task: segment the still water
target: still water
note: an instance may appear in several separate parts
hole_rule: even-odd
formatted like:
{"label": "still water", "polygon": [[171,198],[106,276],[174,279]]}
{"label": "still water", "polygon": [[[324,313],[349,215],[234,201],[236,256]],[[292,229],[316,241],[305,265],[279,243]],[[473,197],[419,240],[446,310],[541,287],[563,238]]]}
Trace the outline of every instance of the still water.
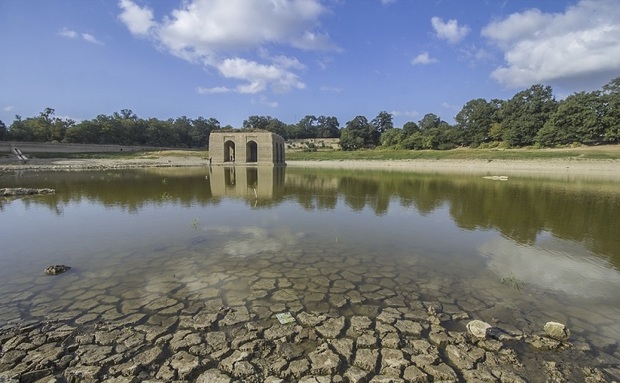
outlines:
{"label": "still water", "polygon": [[[379,307],[401,301],[437,302],[445,313],[465,312],[471,317],[529,334],[539,333],[547,321],[565,322],[571,330],[571,340],[596,356],[605,355],[613,362],[620,359],[620,180],[515,176],[506,181],[486,179],[479,175],[424,174],[397,172],[287,168],[231,168],[215,167],[66,172],[26,172],[1,176],[0,187],[55,188],[56,195],[0,200],[0,329],[22,320],[42,320],[62,316],[85,322],[106,319],[108,308],[148,310],[129,303],[141,294],[164,293],[190,303],[217,295],[228,306],[245,306],[256,318],[268,317],[275,310],[337,312],[341,315],[376,313]],[[276,281],[272,287],[286,289],[295,299],[259,293],[249,286],[257,280],[257,270]],[[67,264],[73,269],[59,277],[43,277],[42,270],[50,264]],[[361,295],[347,295],[346,283],[354,284]]]}

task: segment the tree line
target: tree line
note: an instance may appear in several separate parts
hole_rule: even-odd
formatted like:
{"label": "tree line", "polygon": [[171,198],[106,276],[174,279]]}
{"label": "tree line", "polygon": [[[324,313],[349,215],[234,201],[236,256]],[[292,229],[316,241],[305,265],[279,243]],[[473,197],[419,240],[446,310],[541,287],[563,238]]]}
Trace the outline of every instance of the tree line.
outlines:
{"label": "tree line", "polygon": [[[253,115],[243,121],[242,129],[263,129],[277,134],[286,139],[339,138],[342,150],[354,150],[379,147],[414,150],[425,149],[445,150],[460,147],[484,148],[495,147],[518,147],[531,146],[550,147],[577,144],[620,144],[620,77],[616,77],[597,91],[574,93],[561,101],[556,101],[551,87],[538,84],[517,93],[509,100],[487,100],[480,98],[468,101],[455,117],[455,124],[450,124],[431,112],[417,122],[409,121],[399,128],[394,127],[392,115],[384,110],[370,121],[364,115],[358,115],[341,127],[336,117],[307,115],[295,124],[287,124],[274,117]],[[174,119],[139,118],[129,108],[109,115],[99,115],[93,119],[78,122],[57,117],[53,108],[47,108],[37,116],[23,119],[18,114],[8,127],[0,120],[0,140],[15,141],[132,145],[164,147],[197,148],[207,147],[210,131],[234,128],[230,126],[221,127],[217,119],[199,117],[193,120],[185,116]]]}

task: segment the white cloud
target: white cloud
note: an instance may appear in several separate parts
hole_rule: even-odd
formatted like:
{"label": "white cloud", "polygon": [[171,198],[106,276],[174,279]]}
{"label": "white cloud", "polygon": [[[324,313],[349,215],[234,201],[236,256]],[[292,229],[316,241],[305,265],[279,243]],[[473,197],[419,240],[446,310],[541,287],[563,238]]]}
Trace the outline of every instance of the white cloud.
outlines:
{"label": "white cloud", "polygon": [[104,44],[92,35],[87,33],[82,33],[81,35],[84,40],[88,42],[97,44],[102,45]]}
{"label": "white cloud", "polygon": [[443,102],[442,105],[444,108],[456,111],[459,111],[461,108],[461,106],[455,105],[450,104],[446,102]]}
{"label": "white cloud", "polygon": [[438,38],[448,41],[451,44],[455,44],[462,40],[470,31],[470,29],[467,25],[459,26],[457,20],[452,19],[444,23],[440,17],[432,17],[431,22],[432,25]]}
{"label": "white cloud", "polygon": [[389,113],[396,117],[401,117],[401,116],[414,118],[415,117],[419,116],[421,114],[417,111],[413,110],[414,111],[393,111]]}
{"label": "white cloud", "polygon": [[99,41],[96,37],[90,34],[86,33],[79,33],[73,30],[71,30],[65,27],[63,27],[61,31],[58,34],[64,37],[71,38],[69,39],[74,39],[80,37],[87,42],[96,44],[103,45],[103,42]]}
{"label": "white cloud", "polygon": [[[323,51],[338,50],[331,41],[328,34],[319,30],[319,18],[328,12],[319,0],[285,0],[263,1],[229,0],[187,0],[160,21],[155,21],[152,10],[137,5],[131,0],[122,0],[118,3],[121,10],[120,19],[134,35],[150,38],[158,47],[178,57],[193,63],[200,63],[205,66],[216,68],[223,77],[245,81],[233,90],[240,93],[256,93],[265,91],[286,92],[292,89],[302,89],[306,87],[295,72],[306,68],[297,58],[286,56],[271,57],[266,52],[266,46],[287,46],[305,50]],[[247,56],[254,52],[259,52],[259,59]]]}
{"label": "white cloud", "polygon": [[8,112],[13,111],[15,107],[13,105],[9,105],[4,107],[3,106],[3,111]]}
{"label": "white cloud", "polygon": [[154,28],[156,24],[153,18],[153,11],[147,7],[141,7],[130,0],[119,0],[118,6],[122,9],[122,12],[119,16],[120,20],[127,26],[132,34],[142,36],[148,35],[150,31]]}
{"label": "white cloud", "polygon": [[204,87],[199,87],[195,90],[200,94],[219,94],[232,92],[233,90],[229,88],[221,86],[217,87],[208,88]]}
{"label": "white cloud", "polygon": [[78,33],[65,27],[63,27],[63,28],[59,33],[61,36],[69,38],[76,38],[78,35]]}
{"label": "white cloud", "polygon": [[423,52],[411,60],[411,64],[416,65],[420,64],[422,65],[426,65],[438,62],[438,60],[429,56],[428,52]]}
{"label": "white cloud", "polygon": [[482,31],[482,35],[487,38],[504,52],[505,65],[497,68],[490,76],[506,86],[515,87],[528,86],[537,83],[557,82],[561,84],[587,79],[611,78],[620,71],[620,9],[616,0],[583,0],[574,5],[567,7],[563,13],[544,13],[535,8],[519,13],[515,13],[502,20],[489,23]]}
{"label": "white cloud", "polygon": [[326,92],[331,92],[338,93],[343,91],[343,89],[339,87],[327,86],[322,86],[321,85],[320,90]]}
{"label": "white cloud", "polygon": [[260,96],[259,99],[259,103],[266,106],[273,108],[275,108],[279,106],[279,104],[277,101],[273,101],[269,100],[264,96]]}
{"label": "white cloud", "polygon": [[224,59],[217,67],[221,74],[226,78],[230,78],[247,81],[245,85],[241,85],[236,89],[240,93],[258,93],[264,91],[269,85],[273,91],[281,93],[287,92],[293,88],[300,89],[305,88],[305,84],[293,73],[278,65],[266,65],[240,58]]}

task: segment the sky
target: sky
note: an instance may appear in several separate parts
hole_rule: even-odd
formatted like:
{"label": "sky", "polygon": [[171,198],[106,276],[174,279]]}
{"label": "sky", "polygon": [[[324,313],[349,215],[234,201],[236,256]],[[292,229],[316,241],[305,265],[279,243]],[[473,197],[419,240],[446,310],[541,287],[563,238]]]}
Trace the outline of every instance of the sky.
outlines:
{"label": "sky", "polygon": [[271,116],[291,125],[308,115],[337,117],[342,127],[359,114],[371,120],[384,110],[392,114],[397,128],[432,112],[450,123],[466,103],[475,98],[506,100],[535,84],[551,85],[558,100],[576,92],[596,90],[620,74],[620,0],[193,0],[175,1],[143,0],[0,0],[0,120],[9,126],[16,116],[35,117],[47,107],[54,108],[58,117],[82,121],[130,108],[139,118],[215,118],[223,125],[238,127],[251,115]]}

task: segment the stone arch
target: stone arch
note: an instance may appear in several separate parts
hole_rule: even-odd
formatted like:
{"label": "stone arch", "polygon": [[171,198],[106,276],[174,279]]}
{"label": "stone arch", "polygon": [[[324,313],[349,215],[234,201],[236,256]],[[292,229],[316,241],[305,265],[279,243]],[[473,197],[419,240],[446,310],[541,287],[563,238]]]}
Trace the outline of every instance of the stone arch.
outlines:
{"label": "stone arch", "polygon": [[246,143],[246,162],[251,163],[259,162],[258,161],[258,146],[256,142],[252,140],[251,140]]}
{"label": "stone arch", "polygon": [[225,142],[224,147],[224,162],[234,162],[235,160],[235,145],[234,141],[230,140],[229,140]]}

